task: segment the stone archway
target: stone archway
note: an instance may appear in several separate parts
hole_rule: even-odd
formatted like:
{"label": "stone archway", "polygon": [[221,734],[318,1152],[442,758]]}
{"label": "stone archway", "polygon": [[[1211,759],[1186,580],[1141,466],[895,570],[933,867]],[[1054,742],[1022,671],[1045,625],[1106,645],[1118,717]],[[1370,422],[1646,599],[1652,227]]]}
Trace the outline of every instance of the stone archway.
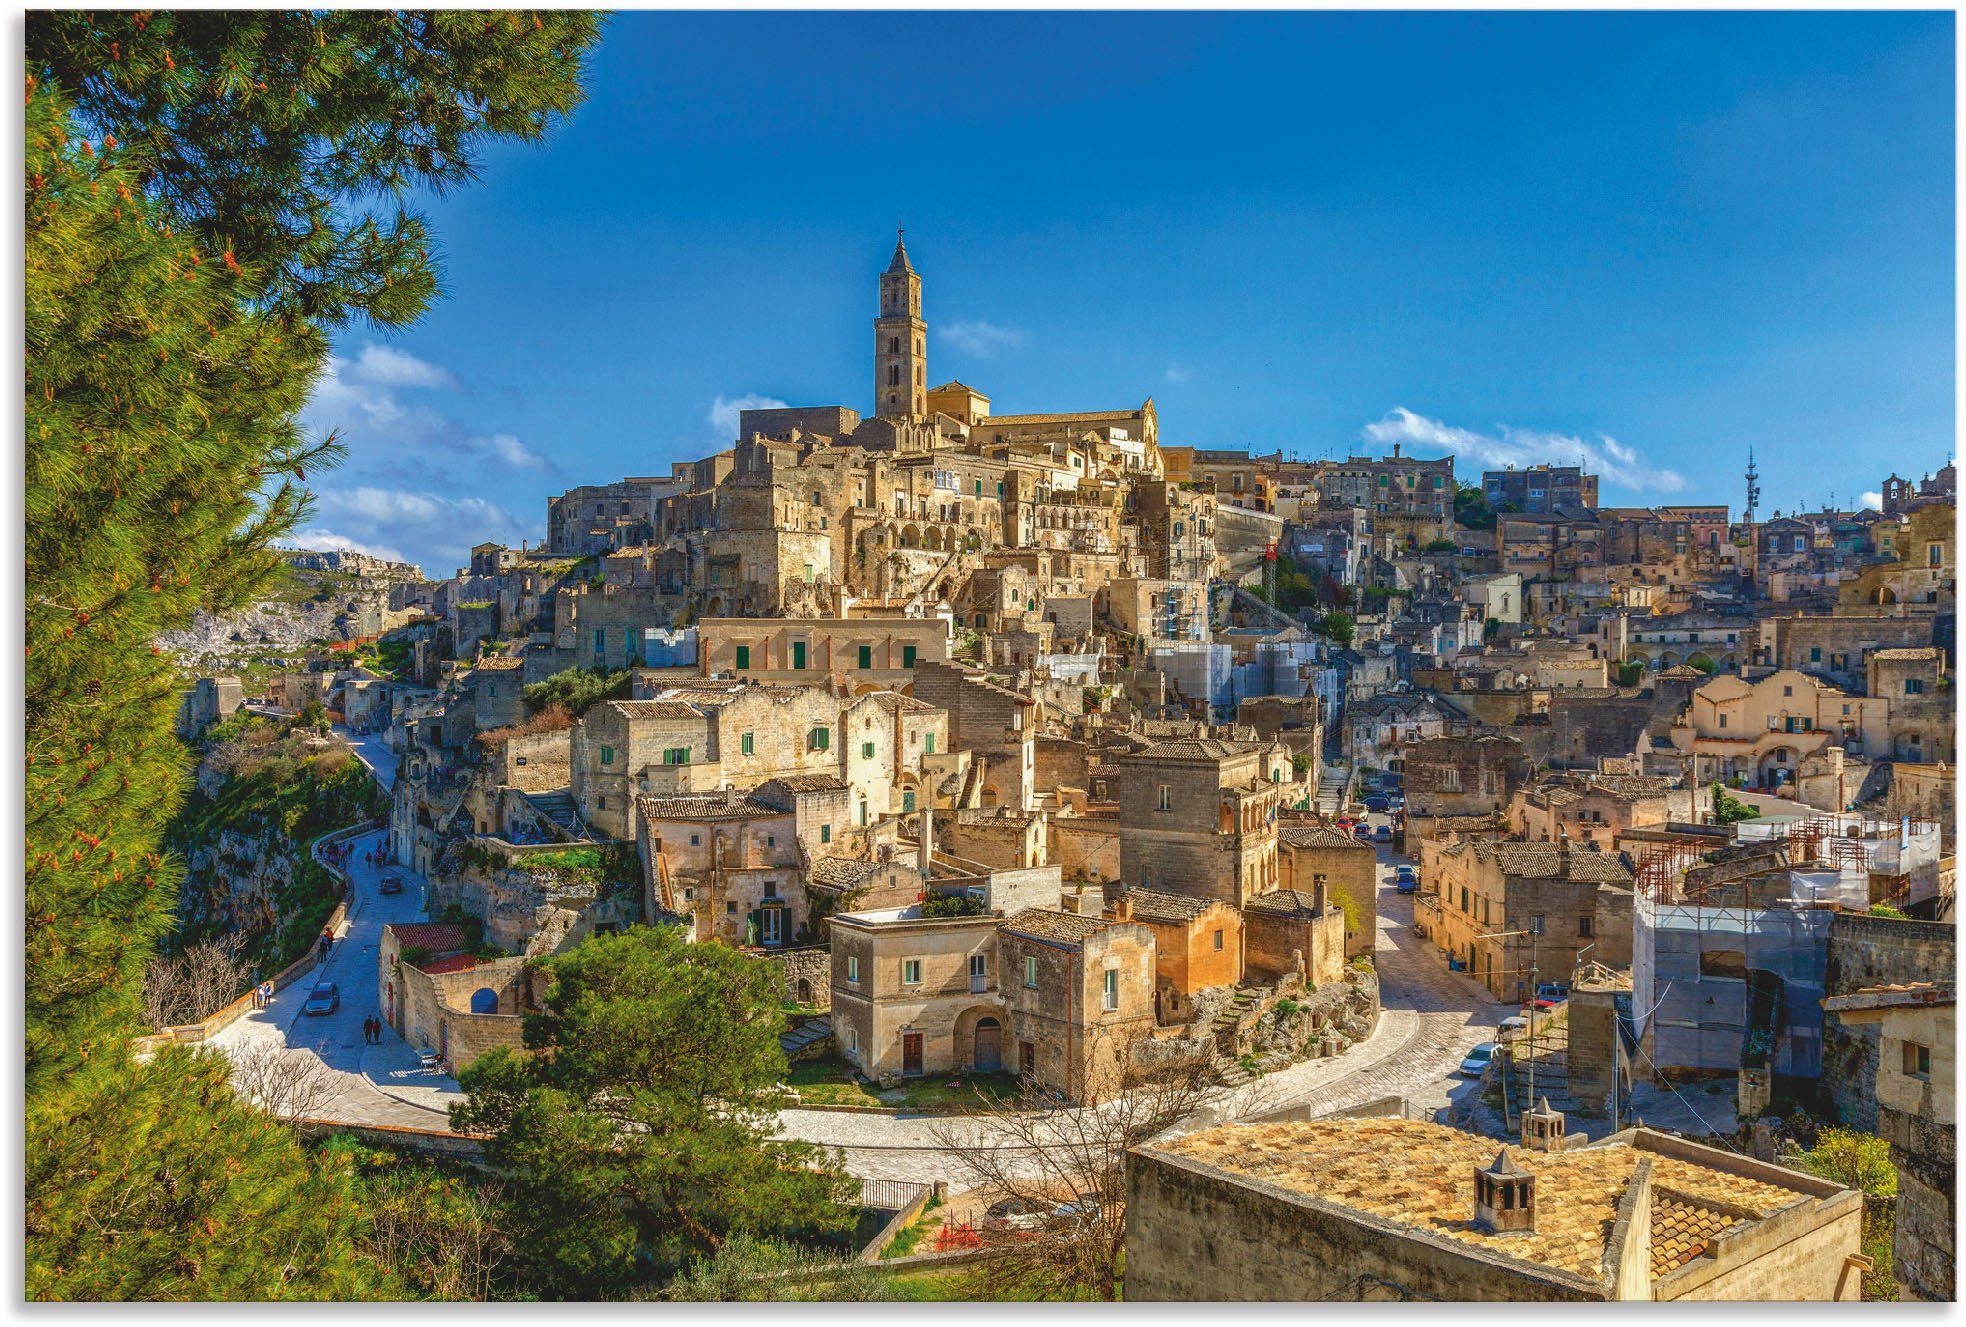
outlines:
{"label": "stone archway", "polygon": [[954,1029],[955,1052],[960,1063],[973,1072],[993,1072],[1002,1069],[1004,1050],[1008,1040],[1001,1011],[991,1005],[976,1005],[958,1015]]}

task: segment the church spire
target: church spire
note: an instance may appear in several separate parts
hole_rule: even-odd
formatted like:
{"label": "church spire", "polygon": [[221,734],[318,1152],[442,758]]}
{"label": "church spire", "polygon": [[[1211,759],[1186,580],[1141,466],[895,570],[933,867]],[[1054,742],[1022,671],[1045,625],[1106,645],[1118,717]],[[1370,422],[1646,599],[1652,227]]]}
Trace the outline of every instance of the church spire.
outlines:
{"label": "church spire", "polygon": [[913,269],[905,247],[905,228],[897,226],[897,241],[887,273],[913,273]]}

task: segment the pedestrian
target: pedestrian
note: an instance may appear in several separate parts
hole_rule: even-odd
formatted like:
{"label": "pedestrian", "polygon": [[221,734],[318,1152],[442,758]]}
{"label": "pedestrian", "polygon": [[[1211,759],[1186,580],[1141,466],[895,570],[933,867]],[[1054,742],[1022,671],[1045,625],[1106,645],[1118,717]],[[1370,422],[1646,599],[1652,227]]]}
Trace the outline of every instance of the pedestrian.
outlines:
{"label": "pedestrian", "polygon": [[373,1016],[365,1016],[362,1027],[365,1044],[372,1044],[374,1039]]}
{"label": "pedestrian", "polygon": [[380,1020],[372,1015],[369,1020],[369,1039],[371,1044],[379,1044],[380,1038]]}
{"label": "pedestrian", "polygon": [[332,931],[324,928],[320,936],[318,943],[319,956],[325,961],[333,941]]}

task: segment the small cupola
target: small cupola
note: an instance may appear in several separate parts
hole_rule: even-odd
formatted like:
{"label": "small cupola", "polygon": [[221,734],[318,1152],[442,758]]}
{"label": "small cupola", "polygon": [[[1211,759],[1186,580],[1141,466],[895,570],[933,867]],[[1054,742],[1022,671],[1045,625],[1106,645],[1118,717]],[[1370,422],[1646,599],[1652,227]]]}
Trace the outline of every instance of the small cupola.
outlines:
{"label": "small cupola", "polygon": [[1475,1171],[1475,1224],[1490,1234],[1532,1233],[1535,1228],[1535,1176],[1518,1165],[1505,1145],[1491,1165]]}
{"label": "small cupola", "polygon": [[1531,1150],[1541,1152],[1559,1152],[1566,1146],[1565,1132],[1566,1122],[1563,1113],[1552,1109],[1546,1096],[1541,1099],[1536,1108],[1523,1118],[1523,1146]]}

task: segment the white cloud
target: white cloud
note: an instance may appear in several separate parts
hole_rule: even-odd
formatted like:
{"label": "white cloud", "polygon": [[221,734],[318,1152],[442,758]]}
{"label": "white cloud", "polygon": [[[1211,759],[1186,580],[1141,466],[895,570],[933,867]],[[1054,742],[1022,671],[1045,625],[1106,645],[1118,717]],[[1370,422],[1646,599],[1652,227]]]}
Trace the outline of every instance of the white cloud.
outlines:
{"label": "white cloud", "polygon": [[402,351],[385,346],[371,344],[363,347],[348,374],[353,380],[381,386],[458,389],[459,383],[449,371]]}
{"label": "white cloud", "polygon": [[1882,492],[1877,491],[1865,491],[1859,496],[1859,510],[1866,508],[1882,512],[1883,498]]}
{"label": "white cloud", "polygon": [[515,544],[527,533],[508,511],[492,502],[478,497],[452,497],[432,492],[362,485],[350,488],[326,488],[315,492],[315,509],[325,524],[294,536],[314,548],[321,534],[348,541],[346,546],[387,556],[381,550],[404,546],[424,552],[426,573],[440,575],[466,561],[470,547],[486,541]]}
{"label": "white cloud", "polygon": [[1020,329],[993,324],[982,320],[954,320],[938,326],[937,330],[942,340],[956,350],[981,358],[988,358],[1003,351],[1023,349],[1027,342],[1027,334]]}
{"label": "white cloud", "polygon": [[737,440],[740,412],[747,410],[786,408],[787,402],[759,394],[745,394],[731,399],[719,393],[707,411],[708,423],[715,429],[720,440]]}
{"label": "white cloud", "polygon": [[426,402],[408,397],[404,393],[442,388],[456,391],[458,384],[448,370],[387,347],[366,345],[352,361],[330,356],[302,414],[306,423],[320,433],[337,432],[355,454],[443,451],[480,464],[493,464],[516,470],[543,472],[552,469],[549,461],[509,432],[485,434],[473,430]]}
{"label": "white cloud", "polygon": [[324,528],[312,528],[298,531],[290,538],[280,542],[281,547],[313,551],[354,552],[393,561],[409,561],[402,552],[392,547],[357,540]]}
{"label": "white cloud", "polygon": [[1631,490],[1676,493],[1688,487],[1684,477],[1672,469],[1652,465],[1635,449],[1603,434],[1590,438],[1496,425],[1492,434],[1451,426],[1398,406],[1382,420],[1366,425],[1361,434],[1368,440],[1386,447],[1397,442],[1409,447],[1443,451],[1487,469],[1519,468],[1540,463],[1582,465],[1587,472],[1599,475],[1607,486]]}
{"label": "white cloud", "polygon": [[1172,384],[1186,383],[1192,379],[1193,373],[1190,367],[1178,362],[1170,362],[1165,369],[1165,380]]}

